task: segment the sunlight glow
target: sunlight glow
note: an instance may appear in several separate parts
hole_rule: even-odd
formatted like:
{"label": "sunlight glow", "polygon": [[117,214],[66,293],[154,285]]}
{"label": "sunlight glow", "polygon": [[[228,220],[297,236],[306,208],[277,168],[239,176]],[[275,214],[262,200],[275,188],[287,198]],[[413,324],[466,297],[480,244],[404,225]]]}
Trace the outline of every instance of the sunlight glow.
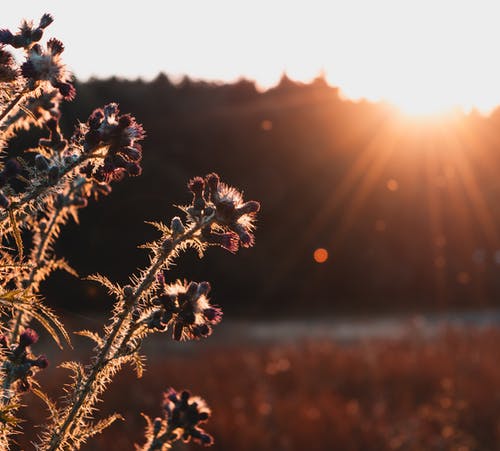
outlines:
{"label": "sunlight glow", "polygon": [[[138,8],[122,8],[117,21],[114,2],[87,1],[74,21],[74,8],[70,2],[27,0],[2,12],[2,27],[16,27],[22,17],[38,17],[45,11],[51,11],[57,18],[50,32],[69,44],[64,58],[79,78],[87,79],[91,75],[153,78],[162,70],[177,80],[185,74],[196,79],[234,81],[241,77],[255,80],[260,87],[268,87],[277,83],[284,71],[294,80],[309,81],[321,73],[348,98],[390,102],[408,115],[442,114],[458,108],[488,112],[500,103],[500,60],[497,56],[500,30],[497,25],[500,9],[498,2],[484,1],[379,0],[375,2],[360,0],[316,0],[292,2],[277,0],[270,2],[259,0],[234,2],[229,0],[199,1],[194,0],[157,2],[146,1]],[[117,38],[104,43],[102,34],[109,30]]]}

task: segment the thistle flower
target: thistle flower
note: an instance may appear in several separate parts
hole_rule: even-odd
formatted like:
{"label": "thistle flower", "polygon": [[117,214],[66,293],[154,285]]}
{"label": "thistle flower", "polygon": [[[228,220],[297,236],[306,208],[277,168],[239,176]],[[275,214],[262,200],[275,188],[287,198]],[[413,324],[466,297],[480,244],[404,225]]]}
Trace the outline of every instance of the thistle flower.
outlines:
{"label": "thistle flower", "polygon": [[36,357],[29,352],[29,347],[38,341],[38,335],[33,329],[27,328],[20,334],[17,346],[13,347],[10,346],[6,337],[2,335],[1,342],[1,346],[4,350],[7,359],[3,365],[3,369],[10,383],[18,382],[17,389],[22,392],[29,390],[31,386],[30,378],[34,373],[34,368],[43,369],[47,368],[49,364],[48,359],[43,355]]}
{"label": "thistle flower", "polygon": [[20,335],[19,340],[19,346],[25,348],[34,344],[39,340],[38,334],[32,329],[28,328],[24,330],[24,332]]}
{"label": "thistle flower", "polygon": [[81,132],[84,143],[84,150],[88,152],[101,147],[107,147],[107,152],[104,160],[104,164],[96,168],[93,164],[87,165],[80,171],[88,177],[92,177],[101,182],[108,182],[119,179],[125,174],[132,176],[141,175],[142,169],[139,163],[142,158],[142,148],[138,142],[144,138],[145,134],[142,125],[137,123],[134,117],[128,114],[120,115],[117,103],[107,104],[103,109],[98,109],[93,112],[86,123],[82,125]]}
{"label": "thistle flower", "polygon": [[21,65],[21,72],[23,76],[34,83],[35,85],[44,83],[49,84],[60,92],[64,99],[71,100],[75,97],[76,91],[70,82],[71,74],[61,60],[61,54],[64,49],[64,45],[58,40],[53,38],[48,41],[46,51],[38,44],[33,45],[28,52],[27,60]]}
{"label": "thistle flower", "polygon": [[252,247],[255,239],[253,234],[255,217],[260,208],[260,204],[255,201],[244,201],[241,193],[236,189],[220,182],[219,176],[213,172],[204,178],[198,177],[194,178],[187,184],[194,197],[191,205],[186,210],[193,220],[197,221],[203,215],[207,216],[213,213],[213,223],[202,230],[202,237],[206,243],[220,246],[232,252],[236,252],[239,246],[246,247]]}
{"label": "thistle flower", "polygon": [[154,304],[161,308],[153,312],[149,321],[149,326],[155,329],[166,330],[167,327],[171,325],[173,329],[173,338],[178,341],[185,339],[197,339],[209,336],[212,331],[212,326],[220,322],[222,317],[222,312],[219,307],[211,305],[207,297],[210,287],[208,282],[195,282],[177,281],[172,284],[165,284],[161,294],[153,300]]}
{"label": "thistle flower", "polygon": [[53,22],[53,17],[49,14],[45,13],[41,18],[38,26],[35,28],[33,21],[28,21],[24,20],[21,24],[18,32],[14,35],[10,30],[6,29],[0,30],[0,43],[10,45],[16,48],[23,48],[28,49],[42,38],[43,34],[43,30]]}
{"label": "thistle flower", "polygon": [[171,433],[170,440],[181,439],[185,442],[189,442],[191,439],[195,442],[207,446],[213,444],[213,438],[205,431],[198,426],[206,422],[210,416],[211,412],[204,400],[202,398],[193,396],[187,391],[177,392],[174,388],[169,388],[164,394],[164,402],[163,407],[168,429]]}

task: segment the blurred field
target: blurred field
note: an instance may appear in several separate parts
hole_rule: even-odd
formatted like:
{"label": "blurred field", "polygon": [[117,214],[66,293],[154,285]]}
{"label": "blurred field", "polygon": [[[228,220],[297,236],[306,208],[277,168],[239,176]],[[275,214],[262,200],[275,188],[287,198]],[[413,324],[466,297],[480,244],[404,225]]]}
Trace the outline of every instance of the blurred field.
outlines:
{"label": "blurred field", "polygon": [[[148,349],[148,369],[141,381],[128,369],[122,372],[104,398],[102,413],[117,411],[124,415],[126,422],[118,423],[86,445],[87,450],[128,450],[133,442],[141,442],[144,423],[140,411],[156,417],[160,412],[161,393],[166,387],[188,388],[194,393],[202,395],[213,409],[213,416],[206,428],[217,439],[213,450],[410,450],[473,450],[500,450],[500,362],[499,357],[500,327],[448,328],[432,335],[420,333],[416,327],[408,329],[404,337],[364,339],[340,343],[332,339],[302,339],[283,342],[268,340],[247,342],[227,339],[175,345],[156,340]],[[51,369],[41,381],[55,396],[64,382],[65,371]],[[31,406],[24,410],[29,423],[44,412],[40,400],[28,398],[25,403]],[[174,449],[194,449],[198,447],[180,445]]]}

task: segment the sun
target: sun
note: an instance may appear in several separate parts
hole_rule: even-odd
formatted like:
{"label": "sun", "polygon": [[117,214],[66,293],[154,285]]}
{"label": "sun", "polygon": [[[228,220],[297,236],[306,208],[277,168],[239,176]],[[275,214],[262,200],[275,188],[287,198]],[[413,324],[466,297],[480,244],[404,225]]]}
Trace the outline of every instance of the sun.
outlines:
{"label": "sun", "polygon": [[387,102],[395,107],[405,116],[424,119],[440,119],[448,116],[457,109],[461,110],[465,108],[462,105],[458,104],[452,99],[440,98],[439,92],[435,92],[433,96],[429,90],[419,95],[406,92],[399,95],[388,96]]}
{"label": "sun", "polygon": [[500,6],[488,9],[445,0],[438,2],[389,2],[382,0],[361,19],[357,20],[357,34],[349,29],[342,30],[345,47],[341,49],[336,42],[340,37],[336,33],[332,35],[332,61],[324,67],[329,82],[340,88],[346,98],[387,102],[398,107],[404,113],[414,115],[440,115],[458,109],[468,112],[474,109],[486,114],[500,104],[500,59],[495,57],[497,44],[500,40],[500,30],[494,23],[492,17],[498,17]]}

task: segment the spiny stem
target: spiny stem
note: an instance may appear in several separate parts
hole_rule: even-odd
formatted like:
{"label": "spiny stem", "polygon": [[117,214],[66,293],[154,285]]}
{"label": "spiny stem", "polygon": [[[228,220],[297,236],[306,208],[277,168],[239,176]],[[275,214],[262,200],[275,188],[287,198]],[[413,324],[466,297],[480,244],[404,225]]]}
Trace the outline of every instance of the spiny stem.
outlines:
{"label": "spiny stem", "polygon": [[149,445],[147,449],[144,446],[143,451],[153,451],[161,449],[161,448],[169,439],[173,431],[172,429],[168,428],[167,429],[162,435],[161,435],[154,438]]}
{"label": "spiny stem", "polygon": [[29,91],[30,90],[24,89],[20,92],[19,92],[17,96],[13,99],[11,101],[0,114],[0,125],[1,127],[3,121],[16,106],[22,101],[24,97]]}
{"label": "spiny stem", "polygon": [[[54,232],[60,216],[63,211],[63,207],[58,207],[54,212],[50,220],[46,230],[43,234],[40,242],[37,248],[35,256],[33,260],[36,262],[33,266],[27,279],[27,286],[31,287],[37,272],[42,265],[47,250],[48,244]],[[11,331],[10,342],[15,343],[17,342],[20,328],[23,323],[24,313],[19,310],[16,315]],[[12,378],[6,375],[2,387],[2,404],[5,405],[12,399],[13,392],[10,388],[12,383]]]}
{"label": "spiny stem", "polygon": [[3,391],[1,402],[2,406],[4,406],[12,399],[12,395],[11,390],[10,388],[12,383],[12,379],[9,371],[5,376],[2,386],[2,393]]}
{"label": "spiny stem", "polygon": [[[96,154],[104,147],[98,147],[90,152],[82,155],[75,161],[65,167],[62,172],[61,171],[53,184],[49,184],[48,181],[44,184],[38,186],[30,192],[29,192],[16,202],[11,203],[10,210],[14,212],[20,209],[29,203],[43,197],[50,189],[55,187],[70,173],[77,167],[86,161],[95,158],[100,158],[100,155]],[[8,217],[8,213],[4,211],[5,212],[0,213],[0,226],[4,223]]]}
{"label": "spiny stem", "polygon": [[[177,246],[184,241],[189,239],[202,228],[209,225],[213,222],[213,217],[209,217],[204,220],[196,224],[181,235],[172,240],[169,238],[165,239],[160,245],[160,252],[158,253],[139,284],[135,289],[131,297],[125,300],[124,307],[116,322],[103,347],[100,351],[84,383],[82,388],[74,388],[79,394],[66,418],[53,434],[46,451],[56,451],[65,440],[69,429],[81,414],[80,410],[87,398],[91,393],[92,386],[108,363],[118,356],[116,352],[108,359],[108,353],[112,347],[125,321],[138,301],[146,294],[153,285],[156,279],[156,276],[170,256],[174,254]],[[125,344],[123,340],[118,347],[119,350]]]}
{"label": "spiny stem", "polygon": [[[45,231],[42,235],[34,257],[32,260],[34,264],[33,265],[27,279],[25,280],[26,286],[31,288],[37,273],[42,266],[42,262],[44,261],[48,246],[49,243],[56,231],[56,226],[58,225],[58,221],[64,211],[63,206],[59,206],[53,213]],[[11,334],[11,343],[16,342],[18,337],[20,327],[22,323],[24,314],[19,310],[14,321]],[[31,289],[31,293],[35,290]]]}

